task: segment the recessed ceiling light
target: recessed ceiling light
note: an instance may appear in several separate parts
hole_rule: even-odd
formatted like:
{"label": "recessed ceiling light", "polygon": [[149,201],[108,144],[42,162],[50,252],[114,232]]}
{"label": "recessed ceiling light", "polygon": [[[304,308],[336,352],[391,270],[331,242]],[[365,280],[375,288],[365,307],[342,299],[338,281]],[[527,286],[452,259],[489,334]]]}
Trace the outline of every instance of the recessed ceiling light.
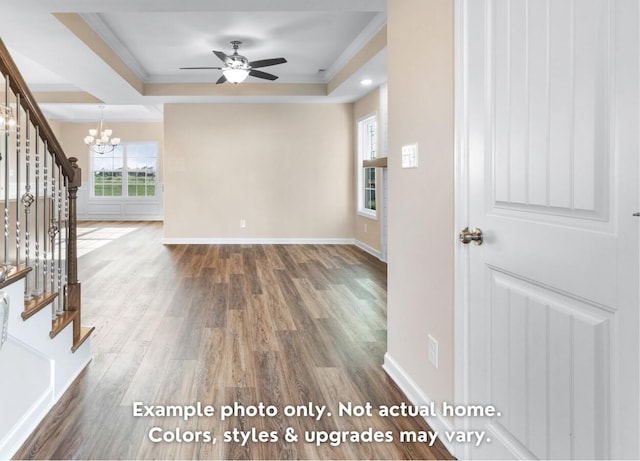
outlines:
{"label": "recessed ceiling light", "polygon": [[372,84],[374,82],[370,79],[365,79],[361,80],[361,85],[366,86],[368,86]]}

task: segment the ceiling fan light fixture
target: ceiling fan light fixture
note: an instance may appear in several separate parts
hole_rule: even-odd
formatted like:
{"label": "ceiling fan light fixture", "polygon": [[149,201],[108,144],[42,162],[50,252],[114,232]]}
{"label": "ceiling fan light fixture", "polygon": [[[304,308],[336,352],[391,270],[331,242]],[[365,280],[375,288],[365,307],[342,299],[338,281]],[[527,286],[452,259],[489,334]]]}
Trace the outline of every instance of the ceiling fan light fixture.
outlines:
{"label": "ceiling fan light fixture", "polygon": [[223,75],[218,80],[216,84],[228,82],[236,84],[242,82],[250,75],[257,78],[273,81],[279,78],[277,76],[257,69],[286,63],[287,61],[284,57],[253,61],[249,61],[246,57],[239,54],[238,49],[242,42],[236,40],[231,42],[234,52],[230,56],[221,51],[213,50],[213,53],[224,63],[224,67],[181,67],[182,70],[197,69],[197,70],[210,69],[222,70]]}
{"label": "ceiling fan light fixture", "polygon": [[249,74],[249,70],[241,68],[227,68],[222,71],[224,75],[229,82],[237,84],[242,82],[246,79]]}

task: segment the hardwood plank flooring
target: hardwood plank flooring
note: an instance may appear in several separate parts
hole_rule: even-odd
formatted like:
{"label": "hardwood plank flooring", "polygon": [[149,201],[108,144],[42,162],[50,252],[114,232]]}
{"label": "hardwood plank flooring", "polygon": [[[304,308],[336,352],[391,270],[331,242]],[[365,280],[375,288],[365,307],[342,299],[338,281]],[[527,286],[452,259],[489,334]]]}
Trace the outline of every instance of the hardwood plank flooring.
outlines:
{"label": "hardwood plank flooring", "polygon": [[[432,447],[424,443],[400,443],[400,430],[429,431],[427,424],[421,418],[387,418],[376,415],[357,417],[338,416],[338,401],[377,406],[397,404],[407,400],[381,368],[386,347],[386,266],[353,246],[319,245],[161,245],[161,223],[81,222],[82,248],[89,248],[79,259],[84,324],[97,327],[91,340],[93,360],[15,456],[19,459],[452,459],[440,441]],[[133,402],[157,405],[213,405],[218,413],[210,417],[133,417]],[[364,431],[391,431],[393,442],[371,442],[317,443],[305,441],[305,432]],[[217,442],[152,442],[148,432],[155,426],[172,432],[209,431]],[[237,414],[222,420],[219,413],[222,406],[235,404],[275,406],[279,413],[271,418]],[[319,418],[283,415],[285,406],[292,405],[308,408],[309,404],[327,406],[332,415]],[[263,433],[269,440],[262,442],[224,442],[225,430],[232,437],[234,430]],[[298,442],[286,440],[284,436],[289,427],[299,436]]]}

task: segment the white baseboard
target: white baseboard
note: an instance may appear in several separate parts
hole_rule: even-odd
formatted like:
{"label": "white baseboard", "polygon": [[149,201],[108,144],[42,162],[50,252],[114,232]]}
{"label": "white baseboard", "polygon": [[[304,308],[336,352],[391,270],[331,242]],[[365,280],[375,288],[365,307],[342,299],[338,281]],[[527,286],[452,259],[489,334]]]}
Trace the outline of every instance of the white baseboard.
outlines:
{"label": "white baseboard", "polygon": [[18,422],[0,442],[0,459],[11,459],[30,435],[37,427],[51,409],[55,403],[54,398],[53,386],[51,384],[44,393],[40,396]]}
{"label": "white baseboard", "polygon": [[381,260],[382,260],[382,255],[381,251],[377,250],[370,246],[358,240],[354,240],[354,244],[359,248],[377,258]]}
{"label": "white baseboard", "polygon": [[22,417],[20,420],[0,442],[0,459],[12,459],[15,454],[38,426],[78,376],[91,361],[91,356],[86,362],[62,388],[57,397],[54,393],[54,383],[53,379],[54,373],[54,365],[52,362],[51,371],[51,385]]}
{"label": "white baseboard", "polygon": [[[82,357],[81,363],[72,369],[69,375],[65,376],[66,382],[59,384],[56,375],[56,360],[50,358],[41,351],[20,339],[9,335],[10,340],[18,346],[36,356],[48,360],[49,366],[48,386],[3,438],[0,438],[0,460],[11,459],[63,395],[92,360],[90,349],[90,338],[86,340],[78,350],[73,355],[74,359]],[[57,336],[54,341],[61,337]]]}
{"label": "white baseboard", "polygon": [[[419,387],[415,382],[391,356],[387,351],[384,357],[383,369],[392,379],[406,396],[412,405],[429,405],[432,401]],[[437,411],[437,416],[424,417],[426,421],[433,430],[439,433],[450,432],[455,430],[451,423]],[[438,437],[452,455],[456,457],[456,446],[444,438]]]}
{"label": "white baseboard", "polygon": [[163,221],[164,217],[161,215],[153,215],[149,216],[143,215],[117,216],[111,215],[89,214],[82,215],[78,213],[77,218],[78,221]]}
{"label": "white baseboard", "polygon": [[[93,357],[90,351],[90,339],[87,339],[83,345],[73,354],[85,353],[85,356],[81,366],[72,373],[68,378],[66,382],[61,385],[56,384],[56,390],[57,394],[55,396],[57,402],[71,386],[92,360]],[[83,353],[83,347],[85,350]]]}
{"label": "white baseboard", "polygon": [[303,245],[307,244],[328,245],[332,244],[337,245],[354,245],[382,261],[382,256],[381,252],[360,241],[354,239],[328,238],[162,238],[162,244],[167,245],[173,245],[184,244],[188,245],[207,244],[231,245],[238,244],[274,244],[285,245],[292,244]]}
{"label": "white baseboard", "polygon": [[300,239],[278,238],[163,238],[162,243],[166,245],[173,244],[255,244],[316,244],[321,245],[325,244],[348,245],[354,244],[354,239],[324,239],[304,238]]}

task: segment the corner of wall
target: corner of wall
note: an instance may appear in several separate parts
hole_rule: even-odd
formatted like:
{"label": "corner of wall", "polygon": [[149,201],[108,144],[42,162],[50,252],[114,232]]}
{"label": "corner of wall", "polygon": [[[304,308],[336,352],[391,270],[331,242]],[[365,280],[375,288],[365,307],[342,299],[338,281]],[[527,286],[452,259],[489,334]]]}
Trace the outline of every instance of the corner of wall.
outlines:
{"label": "corner of wall", "polygon": [[[388,354],[422,393],[437,402],[454,400],[454,207],[454,3],[449,0],[394,0],[388,2],[389,186]],[[400,154],[403,145],[418,143],[419,168],[402,169]],[[429,363],[427,338],[429,333],[437,339],[439,346],[438,368]],[[417,75],[421,77],[407,79],[406,75]]]}

